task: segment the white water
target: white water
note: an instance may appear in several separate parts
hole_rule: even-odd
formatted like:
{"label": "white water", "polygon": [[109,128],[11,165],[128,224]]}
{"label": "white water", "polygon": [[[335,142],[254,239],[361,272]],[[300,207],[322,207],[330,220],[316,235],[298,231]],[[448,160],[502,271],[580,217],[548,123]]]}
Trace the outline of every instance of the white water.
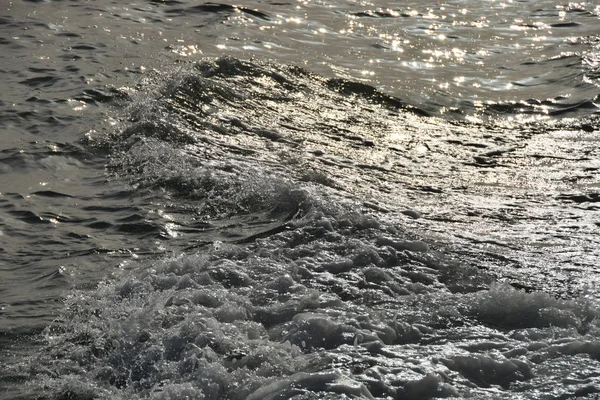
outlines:
{"label": "white water", "polygon": [[[227,5],[141,3],[132,5],[72,3],[15,3],[3,21],[8,51],[19,62],[8,66],[7,97],[1,108],[6,139],[2,157],[2,319],[4,369],[0,382],[4,398],[299,398],[430,398],[434,397],[530,399],[594,397],[600,390],[597,374],[599,355],[597,308],[598,221],[597,38],[593,37],[598,10],[589,4],[489,3],[454,6],[345,4],[305,2],[291,6],[259,3],[233,8]],[[194,65],[203,56],[229,56]],[[232,57],[259,59],[250,64]]]}

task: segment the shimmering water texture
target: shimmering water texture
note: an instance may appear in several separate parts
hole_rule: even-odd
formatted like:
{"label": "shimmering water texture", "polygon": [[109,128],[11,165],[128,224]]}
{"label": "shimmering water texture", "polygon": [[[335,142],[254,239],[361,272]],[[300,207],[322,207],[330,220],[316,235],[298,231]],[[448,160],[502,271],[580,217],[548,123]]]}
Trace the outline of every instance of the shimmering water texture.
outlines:
{"label": "shimmering water texture", "polygon": [[16,1],[0,12],[2,92],[0,115],[0,399],[406,399],[455,398],[542,399],[595,398],[600,395],[599,227],[600,179],[598,6],[591,3],[558,3],[553,1],[420,3],[323,1],[219,3],[97,0],[86,1]]}
{"label": "shimmering water texture", "polygon": [[[44,332],[42,350],[7,374],[13,380],[26,379],[29,390],[39,398],[163,398],[258,399],[376,398],[419,399],[436,397],[530,399],[556,398],[597,393],[600,347],[597,303],[584,297],[561,301],[546,293],[519,291],[507,284],[494,283],[496,277],[516,277],[524,267],[502,256],[502,245],[487,244],[485,253],[473,242],[468,246],[475,255],[435,240],[420,217],[419,211],[402,206],[402,192],[416,191],[422,197],[442,195],[434,188],[415,185],[430,174],[416,175],[419,163],[435,169],[426,151],[401,151],[389,144],[391,134],[428,133],[426,127],[452,129],[441,121],[435,125],[418,110],[365,85],[337,79],[325,79],[298,68],[224,58],[180,67],[173,75],[151,74],[141,84],[118,130],[113,135],[90,138],[92,145],[110,150],[110,172],[129,180],[139,193],[152,193],[154,205],[165,221],[164,235],[171,235],[173,246],[187,242],[185,253],[152,261],[142,261],[127,271],[117,272],[93,290],[72,291],[60,316]],[[515,281],[560,292],[546,270],[538,267]],[[460,132],[474,136],[482,127],[462,126]],[[551,252],[544,263],[558,265]],[[428,151],[438,148],[432,136]],[[473,175],[482,166],[473,162]]]}
{"label": "shimmering water texture", "polygon": [[[441,3],[437,2],[351,1],[342,3],[323,1],[299,1],[293,12],[285,2],[279,5],[271,3],[267,9],[258,1],[256,10],[266,10],[262,15],[251,14],[247,8],[240,8],[224,22],[226,37],[219,37],[217,47],[239,56],[259,55],[310,62],[311,70],[366,82],[403,97],[410,93],[411,100],[432,112],[455,118],[503,114],[540,117],[550,115],[584,116],[598,107],[598,15],[600,8],[592,2],[570,3],[547,1],[491,1],[478,2],[450,1]],[[247,33],[248,25],[257,27],[251,35]]]}

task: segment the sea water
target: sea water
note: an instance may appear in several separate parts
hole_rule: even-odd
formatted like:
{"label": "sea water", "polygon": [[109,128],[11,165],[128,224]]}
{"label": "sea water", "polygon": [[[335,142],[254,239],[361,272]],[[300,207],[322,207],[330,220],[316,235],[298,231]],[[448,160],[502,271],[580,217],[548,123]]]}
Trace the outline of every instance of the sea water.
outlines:
{"label": "sea water", "polygon": [[2,91],[0,102],[0,398],[91,399],[256,399],[595,398],[599,392],[600,344],[598,270],[600,251],[598,118],[600,45],[598,5],[552,1],[402,2],[317,1],[220,3],[176,1],[12,1],[0,11]]}

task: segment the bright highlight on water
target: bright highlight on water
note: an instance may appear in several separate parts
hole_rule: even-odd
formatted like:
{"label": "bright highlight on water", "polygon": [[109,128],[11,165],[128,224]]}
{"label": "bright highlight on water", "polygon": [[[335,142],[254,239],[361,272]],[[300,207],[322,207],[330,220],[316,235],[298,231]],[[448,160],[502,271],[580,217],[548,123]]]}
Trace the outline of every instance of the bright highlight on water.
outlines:
{"label": "bright highlight on water", "polygon": [[598,292],[600,169],[598,117],[598,7],[589,3],[520,2],[371,4],[367,2],[217,3],[150,1],[126,4],[103,2],[14,2],[0,16],[5,78],[0,106],[0,206],[0,399],[409,399],[454,398],[541,399],[596,398],[600,392],[600,328]]}

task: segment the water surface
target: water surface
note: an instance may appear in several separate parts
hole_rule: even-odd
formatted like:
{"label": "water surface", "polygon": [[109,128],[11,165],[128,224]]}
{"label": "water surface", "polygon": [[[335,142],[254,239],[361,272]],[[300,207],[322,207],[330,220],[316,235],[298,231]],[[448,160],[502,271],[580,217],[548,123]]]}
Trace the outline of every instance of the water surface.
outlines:
{"label": "water surface", "polygon": [[590,3],[522,2],[445,3],[285,2],[218,3],[149,1],[126,4],[104,1],[11,2],[1,13],[3,94],[0,104],[0,320],[3,398],[397,398],[593,398],[598,392],[598,215],[600,158],[598,152],[598,7]]}

